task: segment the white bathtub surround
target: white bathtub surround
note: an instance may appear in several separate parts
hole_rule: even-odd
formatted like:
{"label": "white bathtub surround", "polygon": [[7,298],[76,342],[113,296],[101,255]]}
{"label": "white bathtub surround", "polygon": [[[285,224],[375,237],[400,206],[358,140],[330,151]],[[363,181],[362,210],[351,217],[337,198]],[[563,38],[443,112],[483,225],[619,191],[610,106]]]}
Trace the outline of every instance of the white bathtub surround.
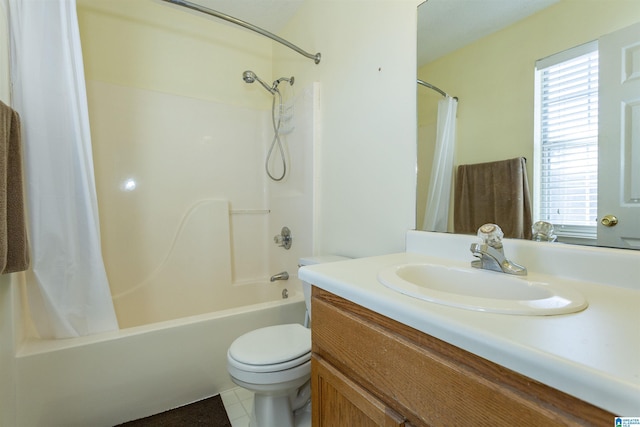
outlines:
{"label": "white bathtub surround", "polygon": [[[407,252],[301,268],[300,278],[379,313],[609,411],[621,415],[633,415],[640,407],[640,367],[637,356],[640,352],[640,310],[640,251],[588,247],[510,239],[504,239],[504,250],[508,258],[527,267],[529,279],[544,281],[557,280],[583,294],[589,302],[588,308],[578,313],[552,316],[526,316],[486,313],[445,306],[406,296],[387,288],[378,282],[377,275],[381,269],[395,265],[426,262],[468,267],[474,258],[469,250],[470,244],[479,240],[474,236],[411,231],[407,235]],[[503,274],[487,271],[486,274]]]}
{"label": "white bathtub surround", "polygon": [[[282,182],[269,182],[264,169],[266,151],[271,140],[270,112],[182,96],[91,81],[88,88],[90,102],[105,263],[121,328],[215,311],[252,302],[266,293],[281,292],[290,282],[269,283],[269,277],[284,270],[295,280],[298,257],[312,253],[313,238],[314,146],[316,135],[317,85],[295,88],[291,132],[282,138],[288,155],[288,175]],[[294,237],[293,247],[286,251],[272,242],[283,226],[290,227]]]}
{"label": "white bathtub surround", "polygon": [[[247,304],[251,304],[252,299],[249,293],[232,287],[229,218],[228,202],[224,200],[201,200],[189,209],[178,226],[165,254],[154,269],[149,269],[146,276],[135,285],[113,296],[121,327],[125,328],[198,314],[212,312],[243,305],[241,296],[248,296]],[[258,294],[276,287],[261,283],[264,288],[255,289]],[[272,292],[274,301],[279,296]],[[143,259],[144,254],[138,256]]]}
{"label": "white bathtub surround", "polygon": [[[267,112],[194,98],[89,80],[88,90],[95,158],[96,179],[99,201],[105,263],[118,312],[118,297],[138,287],[158,287],[161,295],[164,284],[156,285],[153,271],[164,268],[180,268],[184,274],[181,287],[193,285],[201,277],[196,274],[191,278],[187,272],[197,267],[196,250],[207,243],[198,241],[198,228],[206,226],[202,239],[221,237],[222,242],[214,242],[202,256],[226,261],[220,276],[210,277],[241,282],[268,278],[265,253],[269,237],[266,229],[269,213],[262,160],[267,138]],[[228,203],[228,211],[226,216],[216,208],[203,202]]]}
{"label": "white bathtub surround", "polygon": [[83,66],[75,2],[61,0],[42,2],[9,0],[10,35],[14,52],[12,56],[13,106],[21,114],[26,168],[26,191],[28,203],[32,271],[27,276],[31,313],[39,334],[44,337],[74,337],[118,329],[101,254],[99,224]]}

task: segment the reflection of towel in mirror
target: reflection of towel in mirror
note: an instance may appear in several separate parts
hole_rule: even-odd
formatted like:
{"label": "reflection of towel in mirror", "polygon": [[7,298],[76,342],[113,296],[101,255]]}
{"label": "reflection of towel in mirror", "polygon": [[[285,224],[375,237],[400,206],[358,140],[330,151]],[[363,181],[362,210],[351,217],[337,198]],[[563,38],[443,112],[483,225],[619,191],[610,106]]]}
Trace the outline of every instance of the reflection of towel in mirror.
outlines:
{"label": "reflection of towel in mirror", "polygon": [[0,102],[0,270],[2,274],[26,270],[29,265],[29,258],[23,195],[21,141],[20,122],[18,114],[4,103]]}
{"label": "reflection of towel in mirror", "polygon": [[525,165],[527,159],[521,157],[507,160],[458,166],[456,178],[454,200],[454,229],[455,233],[476,234],[478,228],[486,223],[495,223],[501,227],[505,237],[530,239],[532,221],[530,199]]}

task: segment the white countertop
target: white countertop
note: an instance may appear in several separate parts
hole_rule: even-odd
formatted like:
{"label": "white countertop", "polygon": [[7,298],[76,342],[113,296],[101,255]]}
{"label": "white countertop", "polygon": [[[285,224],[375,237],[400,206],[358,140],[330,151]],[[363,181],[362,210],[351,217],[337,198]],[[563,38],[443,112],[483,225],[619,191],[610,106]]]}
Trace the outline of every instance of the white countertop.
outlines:
{"label": "white countertop", "polygon": [[[468,251],[468,242],[474,241],[472,236],[455,236],[457,244],[463,242],[467,252],[462,252],[457,259],[445,258],[449,251],[436,248],[423,250],[424,244],[414,245],[414,239],[431,238],[432,233],[409,232],[407,247],[409,252],[343,261],[304,267],[299,270],[300,279],[381,314],[604,409],[620,416],[640,416],[640,287],[633,286],[640,281],[640,252],[607,250],[601,252],[596,248],[579,249],[570,254],[587,263],[596,255],[598,260],[613,256],[618,259],[627,257],[622,274],[626,286],[608,286],[597,282],[602,280],[598,275],[593,282],[583,278],[577,280],[565,277],[561,279],[564,284],[582,292],[590,304],[586,310],[572,314],[549,316],[525,316],[480,312],[445,306],[406,296],[381,285],[377,279],[377,274],[382,268],[409,263],[446,263],[467,267],[473,258]],[[531,257],[530,261],[514,258],[529,268],[528,279],[544,281],[550,279],[549,275],[538,272],[549,265],[539,266],[531,255],[531,242],[524,242],[524,252],[512,245],[514,253]],[[620,266],[620,262],[603,262],[599,269],[606,269],[608,265]],[[566,252],[574,250],[567,245],[558,250]],[[552,254],[556,260],[565,254]],[[510,254],[505,243],[505,253]]]}

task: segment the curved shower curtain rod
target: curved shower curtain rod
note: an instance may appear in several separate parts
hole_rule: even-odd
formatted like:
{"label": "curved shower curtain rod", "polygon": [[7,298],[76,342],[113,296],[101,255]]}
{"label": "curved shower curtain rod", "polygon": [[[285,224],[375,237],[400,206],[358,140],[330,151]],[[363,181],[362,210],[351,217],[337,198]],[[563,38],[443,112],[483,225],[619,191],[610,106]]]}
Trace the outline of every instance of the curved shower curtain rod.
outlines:
{"label": "curved shower curtain rod", "polygon": [[247,22],[206,7],[184,0],[163,0],[163,1],[184,7],[222,19],[258,33],[284,45],[306,57],[314,60],[315,64],[319,64],[321,59],[321,53],[311,54],[303,50],[297,46],[274,34],[261,28]]}
{"label": "curved shower curtain rod", "polygon": [[[417,79],[417,83],[433,90],[445,97],[449,96],[447,93],[435,86],[429,83],[419,79]],[[452,97],[457,101],[458,101],[458,97]]]}

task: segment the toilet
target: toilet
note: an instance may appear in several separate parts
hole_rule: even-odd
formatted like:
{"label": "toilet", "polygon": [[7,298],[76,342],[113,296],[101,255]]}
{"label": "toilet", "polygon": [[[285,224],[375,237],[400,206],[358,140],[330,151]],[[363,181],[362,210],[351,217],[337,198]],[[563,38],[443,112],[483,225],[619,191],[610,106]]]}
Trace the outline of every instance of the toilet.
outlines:
{"label": "toilet", "polygon": [[[234,383],[255,393],[251,417],[250,427],[311,427],[310,412],[311,339],[311,330],[298,323],[271,326],[251,331],[237,338],[230,346],[227,353],[227,363],[228,371]],[[302,257],[298,264],[302,266],[344,260],[348,258],[336,256]],[[305,326],[310,318],[311,284],[302,282],[307,310]]]}

